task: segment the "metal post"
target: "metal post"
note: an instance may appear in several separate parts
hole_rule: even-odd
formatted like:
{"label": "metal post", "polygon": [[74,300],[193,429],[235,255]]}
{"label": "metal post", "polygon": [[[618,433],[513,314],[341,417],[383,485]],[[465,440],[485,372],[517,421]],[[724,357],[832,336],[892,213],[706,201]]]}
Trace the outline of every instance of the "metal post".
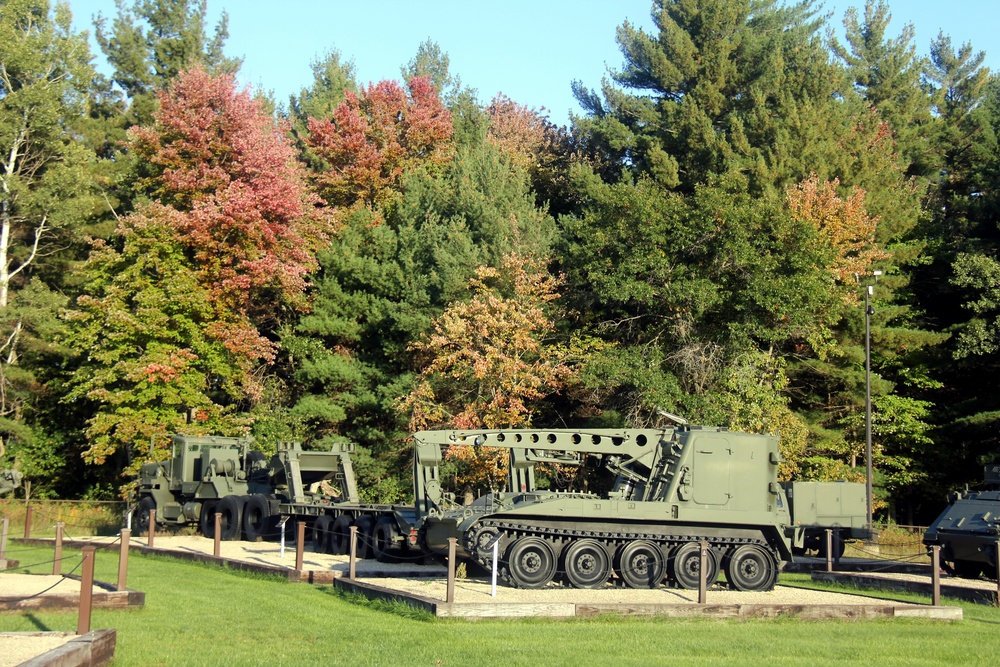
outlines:
{"label": "metal post", "polygon": [[52,574],[57,575],[61,574],[62,547],[64,524],[60,521],[56,526],[55,546],[54,553],[53,569]]}
{"label": "metal post", "polygon": [[995,577],[997,581],[997,606],[1000,606],[1000,540],[998,540],[996,545],[995,558],[996,562],[996,566]]}
{"label": "metal post", "polygon": [[301,575],[303,569],[304,555],[305,532],[306,524],[303,520],[297,523],[296,551],[295,566],[295,571]]}
{"label": "metal post", "polygon": [[154,546],[154,542],[156,521],[156,509],[149,509],[148,518],[148,535],[147,546],[151,548]]}
{"label": "metal post", "polygon": [[221,556],[221,513],[214,513],[214,541],[213,554],[216,558]]}
{"label": "metal post", "polygon": [[120,592],[126,590],[127,586],[127,576],[129,549],[131,533],[130,529],[125,528],[121,532],[121,537],[117,586],[116,590]]}
{"label": "metal post", "polygon": [[24,539],[30,539],[31,532],[32,516],[32,508],[30,504],[26,504],[25,514],[24,535]]}
{"label": "metal post", "polygon": [[4,516],[2,522],[2,534],[0,534],[0,561],[5,561],[9,526],[9,517]]}
{"label": "metal post", "polygon": [[349,578],[352,580],[356,579],[356,558],[357,536],[357,526],[352,525],[350,528],[350,546],[349,569]]}
{"label": "metal post", "polygon": [[707,604],[707,575],[708,545],[707,541],[702,540],[700,543],[700,558],[699,577],[698,604]]}
{"label": "metal post", "polygon": [[940,606],[940,546],[935,544],[932,548],[932,606]]}
{"label": "metal post", "polygon": [[491,597],[496,597],[497,586],[497,582],[499,538],[493,540],[492,551],[491,586]]}
{"label": "metal post", "polygon": [[873,496],[872,445],[872,415],[871,392],[871,349],[870,336],[871,316],[875,313],[870,304],[870,300],[873,293],[873,285],[867,285],[865,293],[865,371],[866,385],[865,428],[866,496],[866,524],[869,542],[872,538],[873,520]]}
{"label": "metal post", "polygon": [[81,635],[89,633],[91,624],[92,594],[94,575],[95,546],[84,546],[83,550],[83,562],[81,578],[80,601],[77,634]]}
{"label": "metal post", "polygon": [[455,576],[456,564],[455,566],[456,554],[457,538],[451,537],[448,540],[448,568],[446,592],[446,603],[453,603],[455,596]]}
{"label": "metal post", "polygon": [[832,529],[825,529],[826,551],[826,570],[828,573],[833,572],[832,555],[833,544],[832,535]]}

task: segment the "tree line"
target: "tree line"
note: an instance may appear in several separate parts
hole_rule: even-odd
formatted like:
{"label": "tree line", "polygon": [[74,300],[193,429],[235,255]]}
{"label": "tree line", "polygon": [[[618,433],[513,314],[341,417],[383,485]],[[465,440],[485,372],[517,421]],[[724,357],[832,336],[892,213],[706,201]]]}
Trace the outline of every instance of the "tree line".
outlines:
{"label": "tree line", "polygon": [[[168,456],[167,433],[253,435],[265,450],[286,439],[317,449],[344,439],[359,444],[357,468],[367,499],[394,502],[410,493],[408,432],[422,428],[667,426],[670,412],[695,422],[780,435],[785,479],[864,479],[865,413],[864,289],[873,282],[871,338],[874,464],[880,514],[908,524],[939,512],[945,490],[978,480],[983,463],[997,459],[1000,403],[990,387],[1000,356],[1000,259],[998,255],[1000,84],[974,48],[939,34],[920,57],[911,25],[889,35],[890,7],[882,0],[833,18],[811,0],[655,0],[652,33],[623,22],[616,31],[623,62],[595,88],[569,81],[584,111],[565,128],[501,93],[486,104],[449,69],[448,55],[429,38],[396,76],[365,85],[335,44],[312,64],[313,83],[285,102],[236,85],[240,60],[226,56],[227,18],[210,28],[205,0],[121,0],[113,18],[97,16],[94,34],[112,75],[96,72],[86,33],[72,31],[70,7],[41,0],[0,0],[0,467],[19,467],[40,495],[108,499],[126,491],[143,461]],[[503,484],[502,462],[485,451],[453,451],[444,468],[455,489]],[[590,483],[584,472],[552,469],[549,484],[577,489]],[[844,42],[829,28],[842,19]]]}

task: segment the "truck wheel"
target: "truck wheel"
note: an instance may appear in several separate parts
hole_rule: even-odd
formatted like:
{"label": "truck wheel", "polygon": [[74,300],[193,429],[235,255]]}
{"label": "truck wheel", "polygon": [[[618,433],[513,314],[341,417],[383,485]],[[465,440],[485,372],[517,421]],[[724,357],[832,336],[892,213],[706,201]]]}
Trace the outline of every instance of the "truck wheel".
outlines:
{"label": "truck wheel", "polygon": [[217,506],[217,512],[221,514],[220,531],[220,539],[225,540],[236,540],[240,538],[245,497],[229,495],[220,500]]}
{"label": "truck wheel", "polygon": [[350,527],[352,523],[352,519],[350,515],[344,514],[335,519],[332,525],[330,546],[332,555],[345,555],[349,553],[350,545]]}
{"label": "truck wheel", "polygon": [[149,496],[144,496],[139,502],[134,514],[134,521],[135,529],[134,534],[138,536],[146,534],[149,529],[149,511],[156,508],[154,499]]}
{"label": "truck wheel", "polygon": [[[677,548],[674,552],[670,569],[672,578],[680,588],[691,590],[698,589],[700,573],[700,544],[695,542],[688,542]],[[718,576],[718,562],[715,553],[710,547],[707,552],[707,564],[706,582],[709,587],[714,584]]]}
{"label": "truck wheel", "polygon": [[245,539],[252,542],[265,539],[271,531],[273,524],[271,517],[271,508],[269,499],[264,494],[255,494],[250,496],[244,508],[243,527]]}
{"label": "truck wheel", "polygon": [[331,527],[334,519],[329,515],[324,514],[319,516],[313,524],[312,537],[313,550],[317,553],[328,553],[330,549]]}
{"label": "truck wheel", "polygon": [[396,562],[395,556],[400,552],[399,546],[402,540],[402,536],[393,517],[383,516],[376,523],[373,532],[373,550],[375,558],[380,562]]}
{"label": "truck wheel", "polygon": [[758,545],[745,544],[736,548],[727,559],[725,570],[726,578],[733,589],[743,591],[767,591],[773,589],[777,576],[777,565],[771,554]]}
{"label": "truck wheel", "polygon": [[610,576],[611,572],[611,560],[604,546],[595,539],[580,539],[575,541],[565,550],[564,561],[565,577],[572,586],[583,589],[597,588],[605,584]]}
{"label": "truck wheel", "polygon": [[641,589],[655,588],[664,579],[664,562],[659,548],[653,543],[642,540],[637,540],[628,543],[621,548],[617,560],[617,569],[619,576],[630,588]]}
{"label": "truck wheel", "polygon": [[374,537],[373,531],[375,523],[374,517],[370,515],[362,515],[355,520],[354,525],[357,526],[357,540],[356,557],[359,559],[369,558],[372,554]]}
{"label": "truck wheel", "polygon": [[215,520],[214,516],[218,504],[218,500],[207,500],[202,503],[199,519],[199,529],[202,535],[207,538],[214,539]]}
{"label": "truck wheel", "polygon": [[519,588],[531,589],[544,587],[554,578],[556,567],[556,560],[552,549],[546,541],[540,538],[528,536],[517,539],[508,549],[505,557],[511,581]]}
{"label": "truck wheel", "polygon": [[978,579],[982,575],[984,568],[984,564],[979,562],[964,560],[956,560],[954,562],[954,571],[959,577],[967,579]]}

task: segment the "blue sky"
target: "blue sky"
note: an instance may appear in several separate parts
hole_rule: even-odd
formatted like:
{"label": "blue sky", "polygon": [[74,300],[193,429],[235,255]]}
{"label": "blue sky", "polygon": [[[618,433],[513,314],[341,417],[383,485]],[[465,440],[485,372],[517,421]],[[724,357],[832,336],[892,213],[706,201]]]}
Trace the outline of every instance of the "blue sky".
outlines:
{"label": "blue sky", "polygon": [[[532,108],[546,107],[553,122],[567,124],[570,112],[581,113],[569,87],[575,78],[589,87],[598,87],[608,68],[618,69],[622,62],[615,40],[615,28],[626,20],[650,30],[650,0],[507,0],[503,3],[435,0],[208,0],[209,21],[212,27],[223,9],[230,15],[226,54],[245,58],[239,78],[243,84],[272,91],[281,102],[311,83],[310,63],[334,47],[354,62],[360,83],[400,78],[400,70],[415,54],[420,43],[431,37],[450,56],[451,72],[478,91],[480,101],[487,102],[499,91]],[[888,0],[893,18],[892,36],[897,35],[905,23],[915,24],[917,52],[926,55],[931,40],[942,30],[958,45],[967,41],[987,54],[986,65],[1000,71],[1000,45],[993,44],[1000,29],[1000,0]],[[91,17],[100,12],[111,20],[115,15],[114,0],[69,0],[77,28],[92,30]],[[832,26],[839,27],[846,7],[863,7],[863,0],[827,0],[824,10],[833,12]],[[104,59],[93,45],[99,63]]]}

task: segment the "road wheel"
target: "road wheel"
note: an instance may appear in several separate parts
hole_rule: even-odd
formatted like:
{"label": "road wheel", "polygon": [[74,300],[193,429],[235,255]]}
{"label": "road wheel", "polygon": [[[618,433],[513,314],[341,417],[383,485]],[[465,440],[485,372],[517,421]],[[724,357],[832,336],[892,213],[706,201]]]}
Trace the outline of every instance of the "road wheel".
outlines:
{"label": "road wheel", "polygon": [[230,495],[220,500],[217,506],[216,511],[221,514],[220,531],[220,539],[225,540],[238,540],[241,534],[243,513],[246,497]]}
{"label": "road wheel", "polygon": [[592,539],[581,539],[573,542],[566,550],[564,554],[564,570],[567,581],[576,588],[586,589],[600,587],[606,583],[611,573],[611,560],[606,549],[599,541]]}
{"label": "road wheel", "polygon": [[218,504],[218,500],[205,500],[202,504],[199,520],[199,529],[202,535],[210,539],[214,539],[215,531],[215,515]]}
{"label": "road wheel", "polygon": [[[674,552],[670,569],[671,576],[680,588],[692,590],[699,588],[700,564],[700,544],[696,542],[689,542],[677,548]],[[711,586],[718,577],[718,562],[714,551],[709,547],[706,560],[707,566],[706,580],[707,586]]]}
{"label": "road wheel", "polygon": [[317,517],[313,525],[312,536],[312,540],[313,550],[317,553],[329,553],[330,547],[330,541],[333,518],[329,515],[324,514]]}
{"label": "road wheel", "polygon": [[746,544],[736,548],[726,560],[725,574],[731,588],[743,591],[767,591],[773,589],[777,576],[777,564],[771,553],[758,545]]}
{"label": "road wheel", "polygon": [[344,514],[336,518],[333,523],[331,533],[331,553],[335,555],[345,555],[349,553],[350,545],[350,527],[352,524],[352,516]]}
{"label": "road wheel", "polygon": [[371,557],[373,550],[375,517],[368,515],[362,515],[355,520],[354,524],[357,528],[357,541],[356,556],[359,560]]}
{"label": "road wheel", "polygon": [[138,536],[146,534],[149,529],[149,512],[156,507],[154,499],[149,496],[143,496],[140,500],[134,514],[134,534]]}
{"label": "road wheel", "polygon": [[664,579],[664,561],[659,547],[653,543],[642,540],[638,540],[627,543],[620,549],[617,559],[617,571],[620,578],[631,588],[642,589],[654,588]]}
{"label": "road wheel", "polygon": [[397,556],[401,554],[402,536],[393,517],[389,516],[382,516],[376,523],[373,530],[373,552],[376,559],[380,562],[394,562]]}
{"label": "road wheel", "polygon": [[551,546],[543,539],[536,537],[522,537],[514,542],[508,549],[505,558],[510,578],[516,587],[528,589],[541,588],[550,582],[554,578],[556,567],[556,560]]}
{"label": "road wheel", "polygon": [[260,494],[250,496],[244,508],[243,527],[245,539],[252,542],[266,538],[271,531],[274,523],[271,518],[271,508],[270,501],[267,496]]}

